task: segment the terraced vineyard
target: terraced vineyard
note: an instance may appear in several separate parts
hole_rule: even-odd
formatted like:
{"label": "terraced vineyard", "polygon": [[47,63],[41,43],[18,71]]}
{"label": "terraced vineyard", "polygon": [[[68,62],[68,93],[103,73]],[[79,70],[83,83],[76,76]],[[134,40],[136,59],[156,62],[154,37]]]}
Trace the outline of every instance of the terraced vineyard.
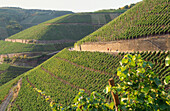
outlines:
{"label": "terraced vineyard", "polygon": [[0,86],[1,86],[11,80],[24,73],[25,72],[26,72],[32,68],[22,67],[15,66],[11,66],[8,64],[0,64]]}
{"label": "terraced vineyard", "polygon": [[69,43],[57,44],[31,44],[15,43],[3,41],[0,41],[0,54],[4,54],[15,53],[30,52],[51,52],[63,49],[63,48],[73,45],[73,43]]}
{"label": "terraced vineyard", "polygon": [[56,18],[40,24],[31,28],[25,30],[10,37],[8,38],[11,39],[27,39],[46,40],[59,40],[63,39],[74,40],[78,40],[91,33],[96,30],[102,26],[115,18],[121,14],[119,13],[114,13],[106,14],[108,13],[96,14],[80,13],[78,14],[71,14],[65,15],[61,17]]}
{"label": "terraced vineyard", "polygon": [[[121,53],[117,55],[111,55],[106,53],[94,52],[83,52],[69,51],[65,49],[54,56],[39,66],[27,72],[23,78],[23,83],[18,97],[12,110],[18,110],[18,106],[23,110],[29,110],[27,109],[37,110],[35,109],[42,110],[46,110],[50,107],[43,107],[48,106],[49,103],[44,101],[46,100],[32,88],[36,88],[39,89],[49,96],[54,100],[64,106],[71,104],[73,100],[79,89],[85,89],[86,92],[89,93],[95,90],[96,91],[101,93],[104,95],[102,92],[106,85],[108,85],[108,79],[113,78],[115,79],[115,83],[117,83],[120,81],[116,75],[116,69],[119,65],[119,62],[125,54]],[[153,70],[160,75],[161,80],[163,81],[165,77],[169,74],[170,67],[165,67],[165,58],[170,52],[143,52],[140,53],[145,60],[153,62],[155,66]],[[111,95],[105,95],[105,96],[109,102],[111,99]],[[39,107],[40,103],[45,105],[42,107]]]}
{"label": "terraced vineyard", "polygon": [[168,33],[170,32],[169,28],[170,29],[169,25],[170,25],[169,10],[170,12],[169,5],[169,0],[143,0],[143,1],[138,3],[132,8],[127,11],[120,16],[115,19],[103,27],[101,28],[77,42],[79,44],[81,44],[85,42],[91,42],[108,41],[132,39],[137,38],[144,37],[152,35],[163,34]]}

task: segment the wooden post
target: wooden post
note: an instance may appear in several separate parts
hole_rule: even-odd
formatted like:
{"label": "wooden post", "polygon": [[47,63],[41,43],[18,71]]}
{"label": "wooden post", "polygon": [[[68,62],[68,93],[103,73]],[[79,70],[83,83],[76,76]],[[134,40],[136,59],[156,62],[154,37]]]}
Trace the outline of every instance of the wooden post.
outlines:
{"label": "wooden post", "polygon": [[[116,110],[117,111],[118,111],[118,105],[120,105],[119,98],[118,99],[118,94],[116,93],[115,95],[111,90],[111,94],[113,98]],[[115,86],[114,79],[110,78],[112,79],[109,79],[109,85],[113,86],[111,87]],[[121,109],[120,111],[122,111]]]}

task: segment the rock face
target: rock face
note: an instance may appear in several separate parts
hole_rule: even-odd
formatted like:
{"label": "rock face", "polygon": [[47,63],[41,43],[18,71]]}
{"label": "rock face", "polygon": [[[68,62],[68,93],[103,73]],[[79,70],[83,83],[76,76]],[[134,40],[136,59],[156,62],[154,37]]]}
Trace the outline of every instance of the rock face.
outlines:
{"label": "rock face", "polygon": [[170,38],[169,34],[166,35],[156,36],[145,38],[136,39],[126,40],[121,40],[109,42],[97,42],[85,43],[81,45],[75,47],[74,49],[78,51],[92,51],[109,52],[116,52],[114,51],[126,52],[143,51],[156,51],[163,50],[167,51],[170,50]]}

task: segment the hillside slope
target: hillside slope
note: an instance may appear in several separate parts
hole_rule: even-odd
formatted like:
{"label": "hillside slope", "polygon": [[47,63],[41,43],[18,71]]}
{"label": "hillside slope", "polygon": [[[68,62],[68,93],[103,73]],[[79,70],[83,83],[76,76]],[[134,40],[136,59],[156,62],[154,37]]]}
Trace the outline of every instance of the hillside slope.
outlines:
{"label": "hillside slope", "polygon": [[[0,39],[4,39],[18,32],[30,27],[46,21],[63,15],[72,13],[74,12],[68,11],[61,11],[47,10],[29,9],[24,9],[16,7],[0,7]],[[1,30],[2,29],[4,30]]]}
{"label": "hillside slope", "polygon": [[[95,90],[96,91],[102,93],[103,90],[108,83],[107,80],[113,77],[115,79],[115,83],[119,82],[119,80],[116,76],[116,69],[119,65],[119,61],[121,60],[125,53],[121,53],[117,55],[111,55],[106,53],[94,52],[83,52],[69,51],[65,49],[54,56],[50,59],[45,62],[41,65],[27,72],[23,78],[22,83],[23,83],[17,99],[13,108],[13,110],[18,110],[18,106],[23,110],[50,110],[49,103],[45,102],[45,98],[36,92],[35,89],[36,88],[44,92],[48,96],[49,96],[54,100],[64,106],[70,104],[78,91],[78,89],[85,89],[86,92],[89,93]],[[141,55],[145,60],[153,62],[155,65],[153,69],[159,76],[162,82],[166,76],[169,75],[170,67],[165,67],[165,57],[170,53],[160,52],[142,52]],[[111,95],[105,95],[108,101],[111,99]],[[40,103],[42,107],[40,107]]]}
{"label": "hillside slope", "polygon": [[170,4],[169,0],[142,0],[144,1],[138,3],[133,7],[103,27],[101,28],[77,42],[77,44],[81,44],[87,42],[100,42],[107,41],[124,40],[137,38],[144,37],[152,35],[156,35],[159,34],[159,35],[168,33],[169,35],[170,24],[169,11],[170,13],[169,4]]}
{"label": "hillside slope", "polygon": [[38,25],[25,30],[10,37],[8,38],[11,39],[27,39],[44,40],[60,40],[64,39],[73,40],[78,40],[91,33],[96,30],[102,26],[115,18],[121,14],[119,13],[91,13],[93,14],[87,13],[79,13],[77,14],[73,14],[65,15],[61,17],[56,18],[40,24]]}

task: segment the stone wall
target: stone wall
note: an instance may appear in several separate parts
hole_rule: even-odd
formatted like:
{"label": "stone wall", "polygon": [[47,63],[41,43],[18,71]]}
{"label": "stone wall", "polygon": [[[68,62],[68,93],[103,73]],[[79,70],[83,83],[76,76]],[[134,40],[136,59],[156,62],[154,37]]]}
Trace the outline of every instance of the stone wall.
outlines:
{"label": "stone wall", "polygon": [[144,38],[128,40],[123,40],[108,42],[97,42],[85,43],[79,46],[75,46],[75,48],[74,49],[78,51],[91,51],[108,52],[113,52],[117,51],[124,52],[143,51],[150,51],[167,50],[165,51],[170,50],[170,39],[169,34],[165,35],[159,36]]}
{"label": "stone wall", "polygon": [[57,44],[65,43],[69,43],[76,42],[76,40],[41,40],[27,39],[5,39],[5,41],[12,42],[16,42],[30,44],[36,43],[37,44],[50,44],[59,43]]}
{"label": "stone wall", "polygon": [[3,59],[3,58],[7,57],[11,58],[15,56],[17,57],[26,55],[28,57],[36,56],[41,55],[43,54],[39,52],[35,53],[18,53],[10,54],[6,54],[0,55],[0,60],[2,63]]}
{"label": "stone wall", "polygon": [[5,39],[5,41],[14,42],[25,43],[29,43],[33,41],[31,40],[19,39]]}

